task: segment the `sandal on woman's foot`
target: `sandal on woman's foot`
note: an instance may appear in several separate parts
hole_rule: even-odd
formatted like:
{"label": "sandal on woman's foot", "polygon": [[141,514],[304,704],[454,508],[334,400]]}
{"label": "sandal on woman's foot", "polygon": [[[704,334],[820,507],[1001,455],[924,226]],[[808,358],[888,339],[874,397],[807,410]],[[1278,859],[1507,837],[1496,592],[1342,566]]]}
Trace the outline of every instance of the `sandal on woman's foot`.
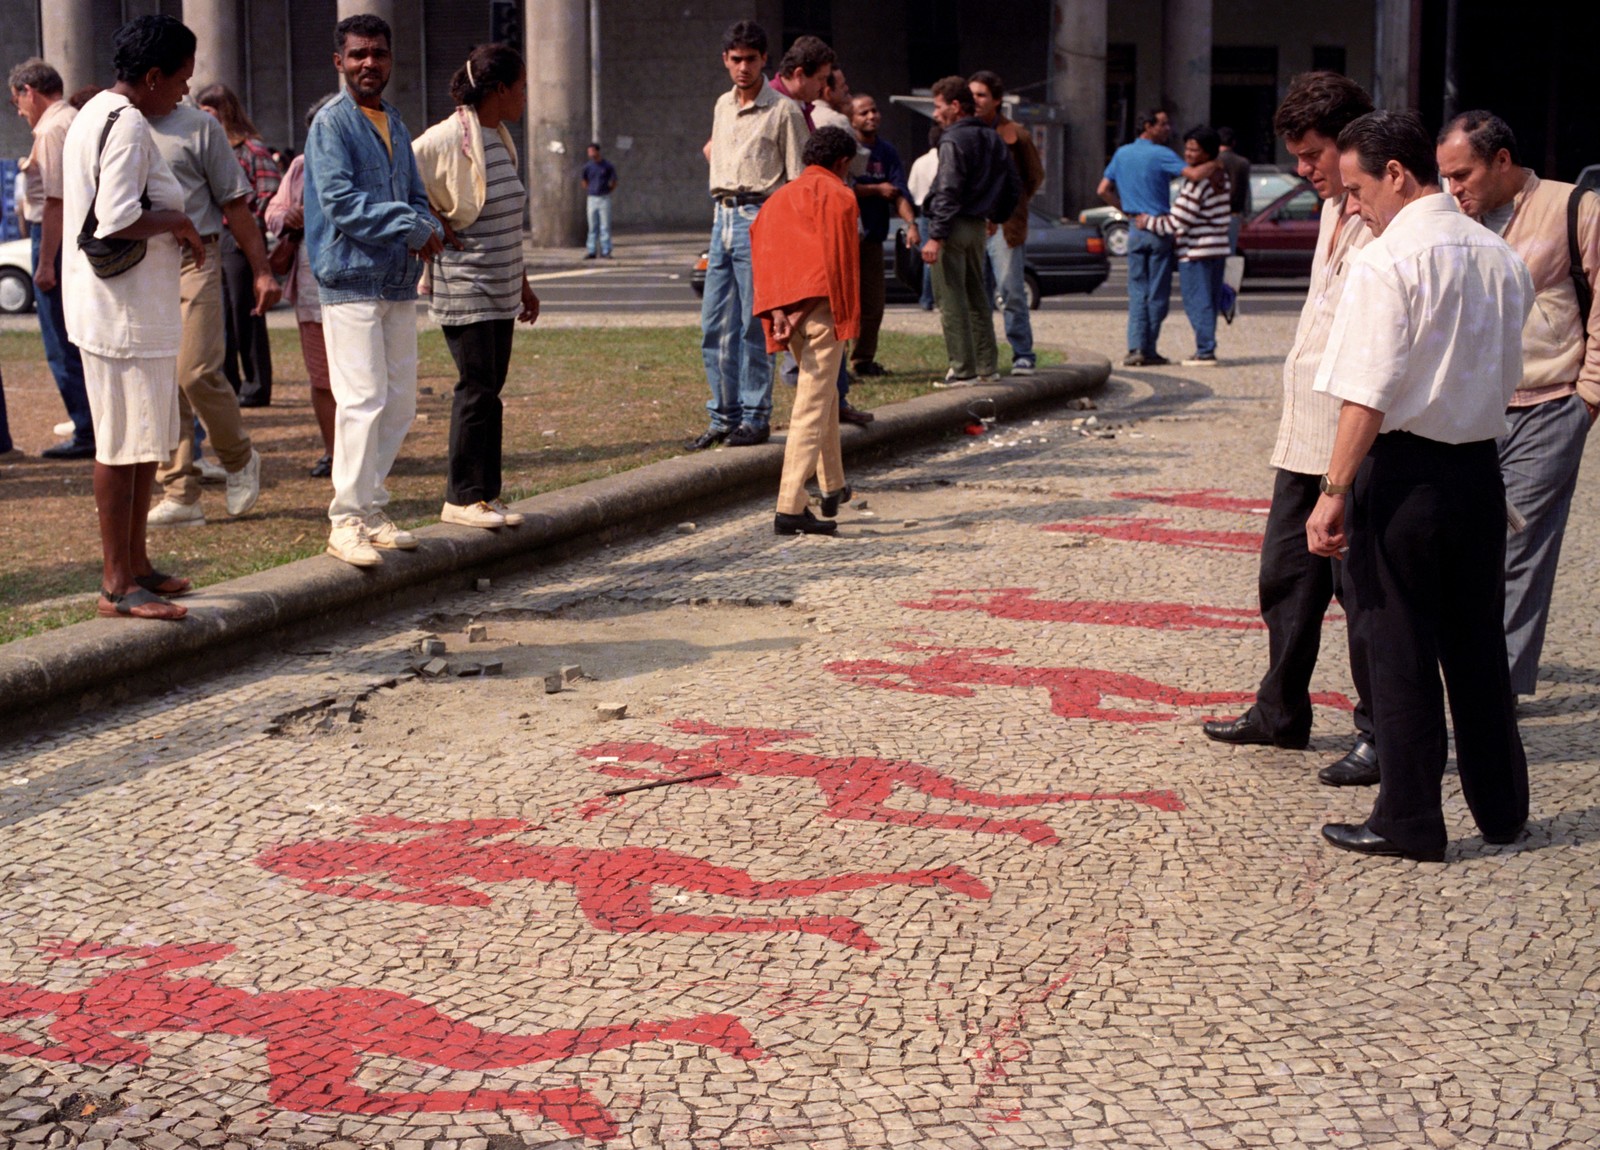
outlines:
{"label": "sandal on woman's foot", "polygon": [[102,588],[96,612],[102,617],[127,617],[157,620],[181,620],[187,613],[186,609],[142,588],[123,594],[114,594]]}
{"label": "sandal on woman's foot", "polygon": [[135,582],[143,589],[158,596],[169,598],[177,597],[190,593],[193,588],[192,581],[186,578],[167,574],[153,570],[149,575],[135,575]]}

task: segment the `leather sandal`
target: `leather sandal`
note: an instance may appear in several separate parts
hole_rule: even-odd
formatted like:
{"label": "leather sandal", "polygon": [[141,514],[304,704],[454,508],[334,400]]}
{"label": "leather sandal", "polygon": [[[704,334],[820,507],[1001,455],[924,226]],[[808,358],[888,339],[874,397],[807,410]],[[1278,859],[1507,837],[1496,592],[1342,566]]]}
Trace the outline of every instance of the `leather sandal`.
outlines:
{"label": "leather sandal", "polygon": [[172,575],[153,570],[149,575],[135,575],[135,582],[146,591],[165,598],[174,598],[189,594],[193,589],[192,581],[187,578]]}
{"label": "leather sandal", "polygon": [[142,588],[123,594],[115,594],[102,588],[96,612],[99,616],[108,618],[125,617],[156,620],[175,621],[183,619],[187,613],[186,608],[171,603],[167,600]]}

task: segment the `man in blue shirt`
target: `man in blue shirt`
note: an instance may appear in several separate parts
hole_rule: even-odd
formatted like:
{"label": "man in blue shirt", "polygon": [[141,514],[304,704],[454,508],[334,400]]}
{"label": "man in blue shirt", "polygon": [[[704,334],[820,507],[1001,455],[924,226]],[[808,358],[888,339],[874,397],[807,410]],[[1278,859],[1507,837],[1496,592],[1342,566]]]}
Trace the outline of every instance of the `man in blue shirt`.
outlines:
{"label": "man in blue shirt", "polygon": [[[1174,177],[1187,174],[1179,156],[1167,146],[1173,129],[1167,112],[1157,109],[1144,114],[1140,137],[1116,150],[1096,191],[1102,200],[1132,217],[1138,215],[1165,215],[1170,209],[1169,186]],[[1126,366],[1159,366],[1170,362],[1156,353],[1161,324],[1167,316],[1174,263],[1174,239],[1130,227],[1127,252],[1129,308]]]}
{"label": "man in blue shirt", "polygon": [[580,181],[586,186],[586,209],[588,229],[585,259],[612,258],[610,195],[617,185],[617,174],[613,164],[602,158],[600,143],[591,143],[587,148],[588,161],[581,170]]}

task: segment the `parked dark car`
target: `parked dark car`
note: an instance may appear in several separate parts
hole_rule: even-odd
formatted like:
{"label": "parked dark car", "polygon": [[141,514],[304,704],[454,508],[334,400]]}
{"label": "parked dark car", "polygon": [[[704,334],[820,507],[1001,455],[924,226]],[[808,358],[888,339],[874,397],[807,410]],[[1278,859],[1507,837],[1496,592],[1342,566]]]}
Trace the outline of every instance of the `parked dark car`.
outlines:
{"label": "parked dark car", "polygon": [[1309,278],[1318,237],[1322,201],[1308,182],[1302,183],[1281,194],[1270,205],[1246,219],[1240,227],[1236,249],[1245,259],[1244,278]]}
{"label": "parked dark car", "polygon": [[[1025,277],[1030,309],[1039,309],[1044,296],[1091,292],[1107,279],[1110,270],[1104,239],[1096,228],[1066,221],[1057,221],[1037,210],[1030,213],[1028,240],[1025,246]],[[886,300],[890,302],[917,302],[921,287],[913,289],[896,274],[896,240],[903,230],[903,223],[897,218],[884,245]],[[702,253],[692,271],[691,286],[697,295],[703,294],[708,255]],[[911,252],[905,268],[908,274],[915,269],[910,260],[920,261],[920,256]]]}

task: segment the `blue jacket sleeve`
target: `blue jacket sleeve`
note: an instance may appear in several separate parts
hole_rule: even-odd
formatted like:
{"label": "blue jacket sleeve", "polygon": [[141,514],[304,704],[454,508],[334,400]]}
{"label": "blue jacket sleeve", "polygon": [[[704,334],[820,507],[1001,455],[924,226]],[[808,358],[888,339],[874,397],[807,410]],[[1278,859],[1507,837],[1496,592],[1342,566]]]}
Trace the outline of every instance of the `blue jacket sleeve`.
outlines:
{"label": "blue jacket sleeve", "polygon": [[308,133],[306,144],[306,165],[316,173],[315,189],[321,211],[333,227],[348,238],[374,247],[404,242],[410,251],[420,247],[435,228],[430,216],[420,219],[416,205],[419,198],[425,212],[427,200],[407,144],[405,155],[413,187],[412,202],[385,201],[363,192],[356,184],[353,170],[354,150],[330,118],[319,116]]}

